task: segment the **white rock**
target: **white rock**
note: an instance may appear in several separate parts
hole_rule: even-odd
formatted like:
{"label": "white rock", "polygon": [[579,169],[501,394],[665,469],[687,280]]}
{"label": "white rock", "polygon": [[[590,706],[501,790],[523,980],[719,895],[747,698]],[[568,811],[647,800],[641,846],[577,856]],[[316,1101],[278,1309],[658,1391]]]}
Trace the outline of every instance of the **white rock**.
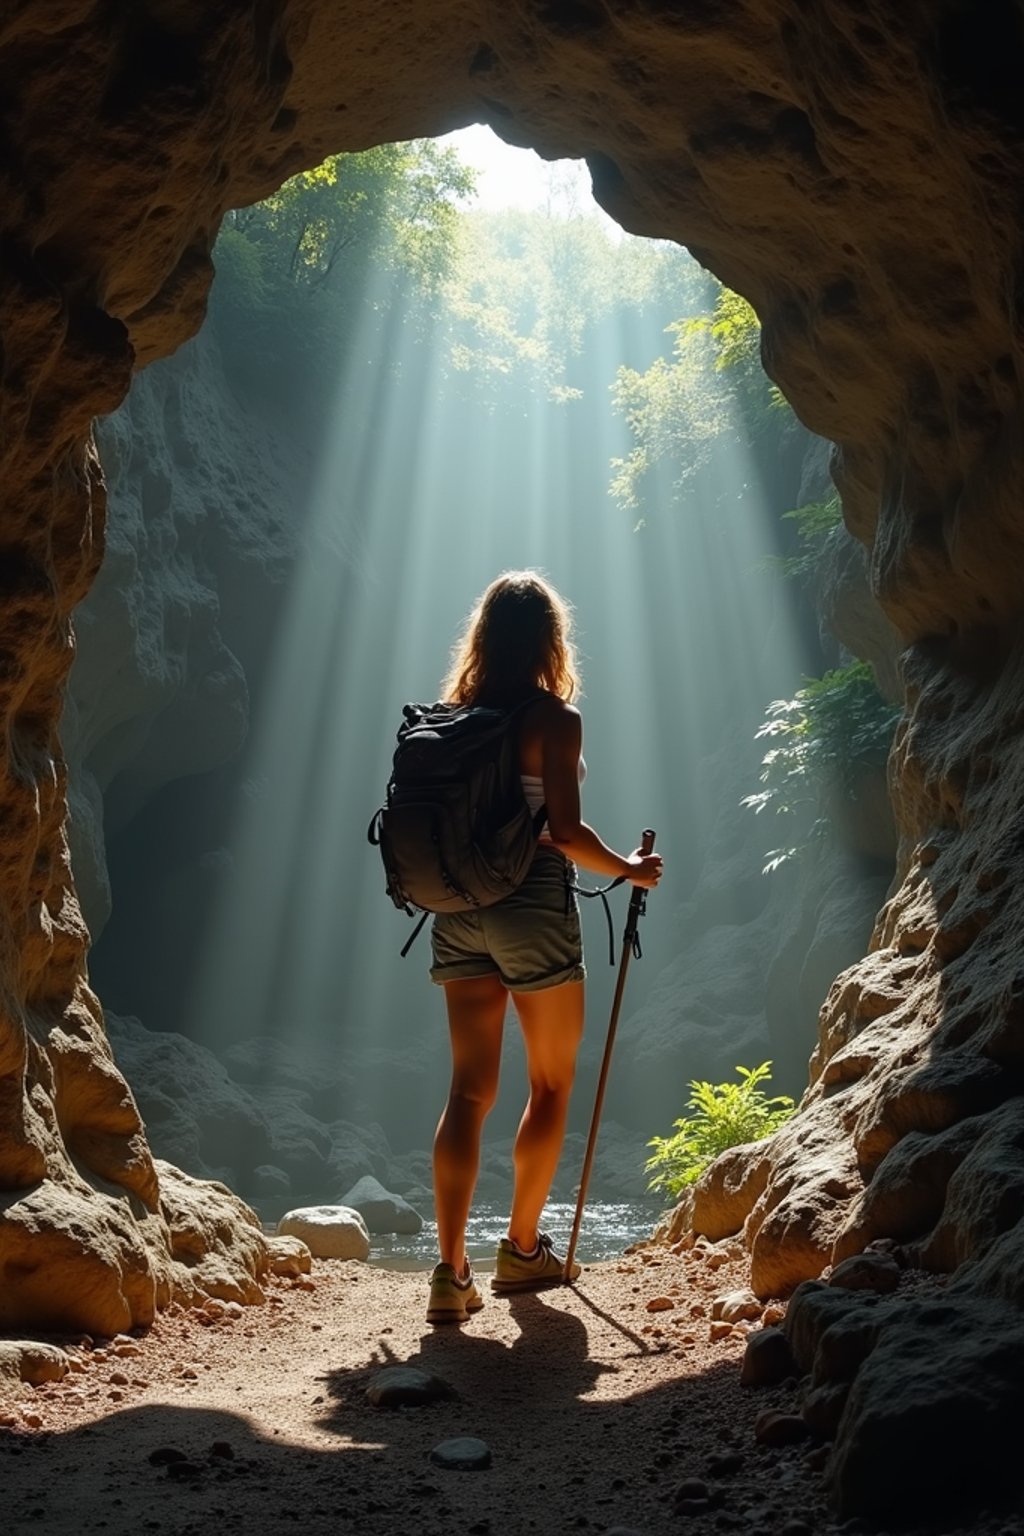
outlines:
{"label": "white rock", "polygon": [[270,1237],[267,1242],[271,1274],[294,1278],[311,1272],[311,1255],[307,1244],[294,1235]]}
{"label": "white rock", "polygon": [[423,1218],[402,1196],[389,1192],[371,1174],[361,1178],[342,1198],[342,1205],[357,1211],[362,1217],[369,1232],[380,1234],[390,1233],[415,1234],[422,1230]]}
{"label": "white rock", "polygon": [[277,1224],[277,1235],[299,1237],[315,1257],[364,1260],[368,1258],[370,1250],[369,1234],[365,1222],[357,1211],[343,1205],[321,1205],[295,1209],[285,1214]]}
{"label": "white rock", "polygon": [[712,1305],[712,1317],[731,1323],[735,1323],[745,1319],[760,1319],[765,1305],[749,1290],[738,1290],[713,1299]]}

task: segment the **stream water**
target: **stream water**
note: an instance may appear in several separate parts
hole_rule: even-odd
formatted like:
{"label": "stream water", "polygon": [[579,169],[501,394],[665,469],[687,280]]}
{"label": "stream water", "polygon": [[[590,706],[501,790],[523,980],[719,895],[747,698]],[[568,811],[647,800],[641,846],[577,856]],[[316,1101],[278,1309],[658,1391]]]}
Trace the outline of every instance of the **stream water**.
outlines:
{"label": "stream water", "polygon": [[[578,1261],[585,1263],[618,1257],[630,1244],[652,1236],[660,1214],[660,1207],[653,1202],[597,1202],[586,1204],[576,1251]],[[436,1261],[436,1239],[434,1222],[428,1218],[418,1235],[373,1235],[369,1264],[388,1269],[430,1270]],[[493,1270],[497,1243],[507,1230],[508,1204],[482,1201],[474,1205],[467,1232],[467,1251],[476,1271],[483,1273]],[[545,1209],[542,1228],[552,1236],[556,1251],[563,1254],[571,1234],[576,1203],[551,1201]]]}

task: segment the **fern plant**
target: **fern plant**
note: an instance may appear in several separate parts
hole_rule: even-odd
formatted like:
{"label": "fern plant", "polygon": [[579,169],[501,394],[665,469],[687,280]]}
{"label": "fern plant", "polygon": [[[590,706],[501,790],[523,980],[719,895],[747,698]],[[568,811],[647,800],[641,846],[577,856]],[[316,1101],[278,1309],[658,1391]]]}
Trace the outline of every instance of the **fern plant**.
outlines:
{"label": "fern plant", "polygon": [[723,1150],[767,1137],[790,1117],[796,1108],[792,1098],[785,1095],[767,1096],[761,1085],[771,1080],[771,1061],[752,1069],[737,1066],[739,1081],[714,1084],[701,1080],[690,1081],[691,1096],[686,1105],[694,1114],[674,1121],[674,1135],[653,1138],[647,1144],[655,1149],[645,1165],[645,1171],[652,1175],[647,1188],[664,1191],[674,1199],[704,1171]]}
{"label": "fern plant", "polygon": [[760,779],[764,789],[744,797],[740,803],[758,813],[767,809],[787,819],[797,834],[792,842],[769,853],[765,874],[794,858],[813,841],[826,835],[830,826],[829,807],[835,796],[853,798],[863,769],[884,764],[900,711],[881,696],[869,663],[856,661],[811,680],[791,699],[774,701],[766,708],[766,718],[756,735],[770,744],[763,757]]}
{"label": "fern plant", "polygon": [[806,582],[813,580],[818,570],[824,543],[827,537],[842,521],[841,503],[837,492],[820,501],[807,503],[781,514],[784,520],[794,523],[801,546],[799,553],[787,556],[767,556],[765,562],[767,567],[778,571],[784,578]]}

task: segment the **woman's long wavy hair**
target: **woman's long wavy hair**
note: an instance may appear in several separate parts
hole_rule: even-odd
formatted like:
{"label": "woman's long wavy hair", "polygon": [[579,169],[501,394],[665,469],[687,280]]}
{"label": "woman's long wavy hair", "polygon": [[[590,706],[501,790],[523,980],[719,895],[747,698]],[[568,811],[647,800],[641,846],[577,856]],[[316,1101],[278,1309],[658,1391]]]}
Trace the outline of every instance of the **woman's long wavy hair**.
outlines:
{"label": "woman's long wavy hair", "polygon": [[442,685],[444,699],[453,703],[513,702],[534,687],[542,687],[569,703],[579,691],[580,681],[575,650],[571,640],[572,606],[536,571],[524,570],[505,572],[490,584],[471,612],[452,653],[451,665]]}

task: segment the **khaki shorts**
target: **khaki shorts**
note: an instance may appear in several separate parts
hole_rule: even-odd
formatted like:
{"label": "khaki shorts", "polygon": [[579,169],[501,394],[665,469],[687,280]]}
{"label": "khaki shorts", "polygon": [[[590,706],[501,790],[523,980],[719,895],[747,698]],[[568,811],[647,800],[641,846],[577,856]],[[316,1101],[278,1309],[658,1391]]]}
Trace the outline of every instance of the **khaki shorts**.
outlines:
{"label": "khaki shorts", "polygon": [[511,991],[520,992],[540,990],[585,978],[578,902],[573,886],[576,876],[576,867],[554,848],[539,847],[524,882],[511,894],[488,908],[436,915],[433,922],[431,979],[436,983],[494,975]]}

